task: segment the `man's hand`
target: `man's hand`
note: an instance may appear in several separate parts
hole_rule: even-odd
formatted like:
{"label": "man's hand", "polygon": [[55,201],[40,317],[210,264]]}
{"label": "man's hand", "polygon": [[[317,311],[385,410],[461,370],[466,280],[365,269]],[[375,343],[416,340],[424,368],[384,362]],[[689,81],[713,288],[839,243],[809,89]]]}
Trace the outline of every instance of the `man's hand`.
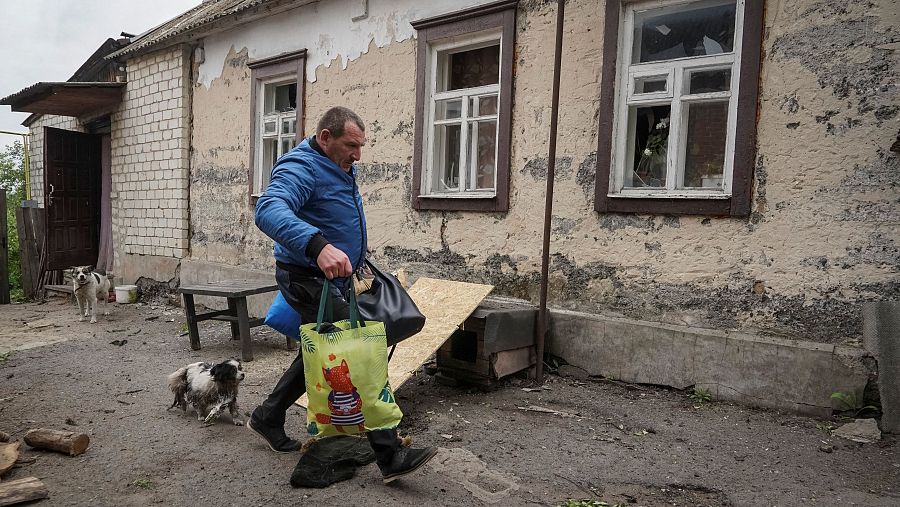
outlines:
{"label": "man's hand", "polygon": [[328,244],[322,249],[317,258],[317,264],[322,271],[329,280],[339,277],[349,277],[352,273],[352,266],[348,257],[344,252],[330,244]]}

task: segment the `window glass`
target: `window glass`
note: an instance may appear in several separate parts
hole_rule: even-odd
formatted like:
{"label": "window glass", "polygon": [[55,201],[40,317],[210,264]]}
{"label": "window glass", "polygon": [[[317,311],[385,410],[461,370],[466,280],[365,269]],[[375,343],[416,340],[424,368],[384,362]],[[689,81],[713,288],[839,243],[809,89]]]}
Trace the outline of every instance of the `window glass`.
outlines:
{"label": "window glass", "polygon": [[736,5],[732,4],[705,6],[697,8],[667,8],[644,11],[635,13],[634,34],[632,63],[642,63],[732,52],[734,38]]}
{"label": "window glass", "polygon": [[694,71],[689,73],[690,77],[688,81],[688,89],[685,93],[692,94],[727,91],[730,89],[731,69],[716,69],[718,70]]}
{"label": "window glass", "polygon": [[484,95],[470,98],[469,109],[471,116],[480,116],[495,115],[497,114],[498,98],[496,94],[489,95]]}
{"label": "window glass", "polygon": [[461,127],[458,123],[450,125],[438,125],[434,127],[434,172],[435,180],[434,190],[440,192],[457,189],[459,185]]}
{"label": "window glass", "polygon": [[470,123],[471,130],[470,137],[473,141],[474,158],[472,157],[475,167],[475,180],[469,184],[470,190],[488,190],[493,189],[495,184],[496,162],[497,132],[497,120],[483,120]]}
{"label": "window glass", "polygon": [[728,101],[722,101],[691,103],[686,106],[686,113],[687,133],[685,151],[684,187],[688,188],[721,189],[724,175],[725,152],[728,114]]}
{"label": "window glass", "polygon": [[671,107],[666,106],[631,107],[629,113],[629,131],[633,133],[633,147],[634,155],[631,174],[626,177],[626,187],[666,187],[668,145]]}
{"label": "window glass", "polygon": [[452,52],[446,51],[438,54],[438,66],[442,71],[439,77],[439,91],[446,91],[477,87],[499,83],[500,49],[499,44],[476,49]]}
{"label": "window glass", "polygon": [[435,121],[436,120],[457,119],[461,117],[462,113],[462,99],[449,99],[436,101]]}

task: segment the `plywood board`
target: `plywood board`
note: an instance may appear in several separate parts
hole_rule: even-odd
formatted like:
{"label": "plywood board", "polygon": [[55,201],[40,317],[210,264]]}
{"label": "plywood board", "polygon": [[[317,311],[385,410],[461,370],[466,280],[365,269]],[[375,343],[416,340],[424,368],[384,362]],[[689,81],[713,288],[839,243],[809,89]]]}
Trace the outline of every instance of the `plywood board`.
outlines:
{"label": "plywood board", "polygon": [[[451,335],[468,317],[491,291],[494,286],[427,278],[419,278],[408,292],[411,297],[426,318],[425,326],[420,333],[401,342],[397,347],[389,363],[389,375],[390,383],[394,390],[399,389],[414,373]],[[296,403],[306,408],[307,398],[305,393]]]}

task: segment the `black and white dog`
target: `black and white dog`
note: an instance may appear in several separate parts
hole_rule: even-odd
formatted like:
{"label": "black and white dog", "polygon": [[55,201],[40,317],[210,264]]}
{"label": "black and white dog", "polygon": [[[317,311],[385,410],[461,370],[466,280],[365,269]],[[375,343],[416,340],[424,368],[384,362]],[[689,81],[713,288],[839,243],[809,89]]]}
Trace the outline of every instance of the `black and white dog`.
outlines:
{"label": "black and white dog", "polygon": [[79,321],[83,322],[85,317],[90,313],[91,318],[90,323],[96,323],[96,307],[98,299],[104,300],[104,315],[109,315],[108,306],[109,293],[111,289],[111,284],[108,275],[103,275],[93,272],[92,266],[80,266],[72,268],[73,286],[74,294],[79,308],[80,316]]}
{"label": "black and white dog", "polygon": [[240,362],[232,359],[213,365],[203,362],[192,363],[179,369],[168,376],[168,385],[174,395],[174,400],[169,409],[179,406],[185,412],[189,403],[194,407],[200,420],[207,424],[211,424],[223,411],[227,407],[235,425],[243,425],[237,404],[238,386],[245,376]]}

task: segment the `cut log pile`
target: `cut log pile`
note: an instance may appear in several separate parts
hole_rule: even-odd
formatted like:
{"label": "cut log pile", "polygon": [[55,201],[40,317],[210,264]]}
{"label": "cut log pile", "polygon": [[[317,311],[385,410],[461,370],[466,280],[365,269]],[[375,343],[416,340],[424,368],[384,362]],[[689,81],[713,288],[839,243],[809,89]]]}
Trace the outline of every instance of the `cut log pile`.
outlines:
{"label": "cut log pile", "polygon": [[[87,434],[42,428],[29,430],[24,436],[24,442],[33,448],[54,451],[74,456],[84,453],[89,444],[90,440]],[[48,488],[36,477],[29,477],[13,480],[4,480],[0,478],[0,507],[43,499],[49,496]],[[22,457],[18,454],[21,442],[6,443],[11,439],[10,434],[0,431],[0,457],[0,476],[6,473],[18,464],[20,466],[27,463],[34,462],[34,458]]]}

